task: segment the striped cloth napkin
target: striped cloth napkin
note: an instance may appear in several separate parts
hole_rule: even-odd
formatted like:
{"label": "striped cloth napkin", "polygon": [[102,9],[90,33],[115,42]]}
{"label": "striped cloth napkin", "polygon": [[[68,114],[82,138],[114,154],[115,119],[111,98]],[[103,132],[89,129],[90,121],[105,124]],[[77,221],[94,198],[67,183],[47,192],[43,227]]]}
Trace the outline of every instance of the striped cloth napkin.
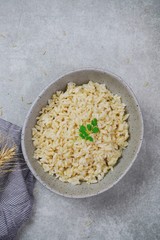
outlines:
{"label": "striped cloth napkin", "polygon": [[[16,148],[16,164],[11,167],[11,171],[7,171],[5,172],[1,171],[0,174],[0,240],[10,240],[14,239],[18,230],[23,223],[30,218],[33,202],[33,189],[35,180],[33,176],[27,166],[24,160],[22,155],[20,143],[21,135],[21,128],[17,126],[5,121],[0,118],[0,136],[6,138],[7,140],[5,144],[9,146],[11,142],[15,144]],[[2,142],[0,142],[0,150],[2,147]]]}

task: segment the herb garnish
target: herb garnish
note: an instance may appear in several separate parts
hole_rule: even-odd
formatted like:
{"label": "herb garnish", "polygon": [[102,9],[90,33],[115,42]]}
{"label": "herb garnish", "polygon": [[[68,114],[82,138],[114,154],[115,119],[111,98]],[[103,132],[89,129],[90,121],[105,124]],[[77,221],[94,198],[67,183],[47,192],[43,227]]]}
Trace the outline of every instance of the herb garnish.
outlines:
{"label": "herb garnish", "polygon": [[79,136],[83,139],[88,140],[92,142],[93,142],[94,138],[93,140],[92,136],[88,135],[91,133],[97,133],[99,132],[98,123],[97,119],[95,117],[91,122],[91,124],[87,124],[86,128],[84,125],[82,125],[80,126],[79,131],[80,132]]}

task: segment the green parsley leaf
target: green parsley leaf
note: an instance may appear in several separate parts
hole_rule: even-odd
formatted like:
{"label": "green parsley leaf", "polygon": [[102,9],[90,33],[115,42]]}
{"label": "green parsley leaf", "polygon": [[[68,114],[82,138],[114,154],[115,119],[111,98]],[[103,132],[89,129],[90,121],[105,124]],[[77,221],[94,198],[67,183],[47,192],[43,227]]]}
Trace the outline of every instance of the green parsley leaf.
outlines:
{"label": "green parsley leaf", "polygon": [[93,126],[97,126],[97,119],[95,117],[91,122],[91,123]]}
{"label": "green parsley leaf", "polygon": [[91,132],[92,128],[91,124],[87,124],[87,128],[89,132],[90,130]]}
{"label": "green parsley leaf", "polygon": [[90,136],[89,135],[88,133],[84,131],[82,134],[86,137]]}
{"label": "green parsley leaf", "polygon": [[99,128],[98,127],[94,127],[92,131],[94,133],[98,133],[99,132]]}
{"label": "green parsley leaf", "polygon": [[79,131],[83,133],[86,132],[86,127],[83,125],[81,125]]}
{"label": "green parsley leaf", "polygon": [[91,141],[92,142],[93,142],[93,138],[90,136],[88,136],[87,140]]}
{"label": "green parsley leaf", "polygon": [[98,129],[97,122],[98,122],[96,118],[94,118],[91,122],[91,124],[87,124],[86,126],[82,125],[80,126],[79,131],[79,136],[83,139],[88,140],[92,142],[94,141],[93,137],[89,135],[89,132],[96,133],[100,132],[99,131],[99,127]]}
{"label": "green parsley leaf", "polygon": [[81,133],[81,134],[78,135],[83,139],[87,138]]}

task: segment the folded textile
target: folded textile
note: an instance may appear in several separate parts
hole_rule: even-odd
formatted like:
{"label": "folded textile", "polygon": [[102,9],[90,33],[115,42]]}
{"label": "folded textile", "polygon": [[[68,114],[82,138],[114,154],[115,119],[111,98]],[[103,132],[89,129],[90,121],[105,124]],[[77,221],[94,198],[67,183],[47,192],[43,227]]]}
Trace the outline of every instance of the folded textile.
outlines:
{"label": "folded textile", "polygon": [[15,152],[9,161],[2,164],[5,166],[0,165],[0,240],[11,240],[15,238],[17,232],[20,227],[25,221],[29,219],[31,213],[33,202],[33,189],[35,180],[32,174],[28,168],[24,160],[21,150],[21,128],[4,120],[0,119],[0,151],[4,153],[7,148],[10,149],[14,146]]}

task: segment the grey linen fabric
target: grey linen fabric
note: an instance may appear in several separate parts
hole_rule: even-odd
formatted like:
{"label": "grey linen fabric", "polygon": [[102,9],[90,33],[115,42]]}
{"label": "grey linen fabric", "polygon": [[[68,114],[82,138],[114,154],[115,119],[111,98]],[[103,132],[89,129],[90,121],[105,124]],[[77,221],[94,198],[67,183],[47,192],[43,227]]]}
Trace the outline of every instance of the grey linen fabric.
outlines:
{"label": "grey linen fabric", "polygon": [[[8,145],[14,142],[16,146],[17,150],[16,155],[17,155],[16,162],[15,166],[12,167],[14,171],[7,172],[4,174],[0,174],[0,240],[11,240],[15,238],[17,232],[20,227],[30,216],[32,208],[33,202],[33,189],[35,180],[33,176],[27,166],[24,160],[22,155],[20,143],[21,135],[21,128],[17,126],[5,121],[0,118],[0,135],[5,137]],[[1,142],[0,145],[1,148]]]}

